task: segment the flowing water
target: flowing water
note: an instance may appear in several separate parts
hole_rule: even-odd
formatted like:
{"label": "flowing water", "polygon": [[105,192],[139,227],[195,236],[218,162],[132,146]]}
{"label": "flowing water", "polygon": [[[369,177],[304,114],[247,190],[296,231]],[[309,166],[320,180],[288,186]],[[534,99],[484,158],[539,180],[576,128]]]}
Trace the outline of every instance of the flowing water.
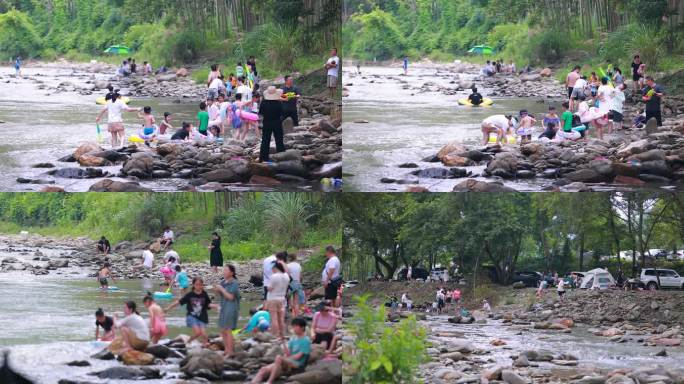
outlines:
{"label": "flowing water", "polygon": [[[576,326],[572,329],[572,333],[564,333],[556,331],[547,331],[520,329],[515,326],[504,326],[501,321],[494,321],[490,320],[485,324],[466,324],[452,325],[443,317],[428,317],[427,325],[432,329],[432,333],[460,331],[477,348],[493,352],[487,356],[493,359],[492,365],[510,366],[512,362],[510,357],[514,351],[539,350],[547,350],[556,355],[567,353],[579,358],[579,366],[570,368],[594,367],[611,369],[616,368],[642,368],[660,365],[671,367],[679,367],[684,359],[684,346],[674,347],[667,347],[667,356],[661,358],[653,355],[664,347],[651,347],[632,341],[624,343],[611,342],[605,337],[599,337],[592,334],[587,326],[582,325]],[[494,347],[488,343],[495,338],[503,339],[507,344],[502,347]],[[542,367],[563,369],[567,368],[550,363],[540,363]],[[452,338],[446,337],[440,337],[446,344]],[[633,336],[633,338],[647,338],[648,334],[643,336]]]}
{"label": "flowing water", "polygon": [[[118,291],[102,292],[96,279],[87,275],[92,272],[69,267],[44,276],[35,276],[25,271],[0,272],[0,307],[5,309],[0,316],[0,346],[10,348],[12,367],[32,378],[37,383],[56,383],[59,379],[80,377],[90,382],[96,382],[87,373],[118,365],[120,362],[89,359],[90,355],[102,349],[103,343],[94,342],[94,311],[101,306],[108,315],[116,314],[119,318],[123,317],[123,302],[132,299],[138,304],[141,314],[147,319],[146,309],[142,304],[142,298],[147,291],[160,290],[158,280],[119,280],[109,283],[118,287]],[[182,333],[190,335],[190,330],[185,327],[185,307],[179,306],[166,315],[169,333],[166,337],[172,338]],[[244,294],[240,307],[240,326],[249,319],[249,309],[258,304],[260,298]],[[36,248],[25,248],[20,250],[0,250],[0,259],[11,256],[23,261],[32,260]],[[218,334],[218,310],[210,310],[209,334]],[[41,253],[49,257],[68,254],[69,250],[40,248]],[[75,360],[88,360],[93,365],[89,367],[72,367],[64,364]],[[178,365],[171,364],[161,369],[171,377],[178,374]],[[171,301],[159,301],[160,305],[167,306]],[[165,380],[145,382],[170,382]],[[36,264],[41,261],[29,261]]]}
{"label": "flowing water", "polygon": [[[49,169],[31,167],[38,163],[53,163],[59,168],[78,167],[78,163],[58,163],[58,159],[72,153],[81,143],[98,140],[95,119],[102,107],[95,104],[95,99],[104,96],[105,92],[83,95],[73,92],[54,93],[50,90],[41,90],[38,83],[25,77],[30,77],[52,87],[67,81],[78,87],[86,85],[86,81],[100,80],[111,81],[112,73],[87,73],[81,70],[50,64],[42,66],[21,68],[24,78],[9,77],[14,74],[14,68],[0,67],[0,134],[3,139],[0,145],[0,191],[36,191],[45,186],[40,184],[20,184],[15,180],[22,178],[51,181],[71,192],[83,192],[100,179],[78,179],[56,178],[46,174]],[[150,106],[158,122],[162,121],[164,112],[172,112],[172,126],[179,127],[183,121],[196,122],[198,104],[184,99],[160,98],[141,98],[133,97],[130,107]],[[140,180],[141,185],[156,191],[175,191],[188,182],[177,179],[156,179],[151,181]],[[135,112],[124,112],[124,123],[127,137],[137,133],[141,123]],[[329,187],[316,182],[308,182],[293,187],[298,190],[328,190],[335,191],[340,188]],[[279,187],[265,186],[256,186],[257,190],[293,190],[292,184]],[[110,148],[106,123],[100,124],[105,148]],[[122,166],[100,167],[111,174],[116,175]],[[254,190],[255,185],[230,187],[234,190]],[[130,181],[114,177],[107,177],[115,180]],[[106,122],[106,115],[102,121]]]}
{"label": "flowing water", "polygon": [[[345,188],[349,191],[404,191],[406,186],[395,184],[381,184],[380,178],[406,179],[411,169],[397,168],[401,163],[417,163],[421,168],[442,167],[440,163],[420,162],[426,157],[435,155],[443,145],[456,140],[467,145],[477,145],[482,143],[481,121],[490,115],[499,114],[517,114],[519,110],[526,109],[537,117],[548,111],[549,100],[512,98],[498,99],[494,97],[494,105],[487,107],[475,107],[459,106],[456,100],[466,97],[470,92],[463,91],[457,96],[447,96],[437,92],[418,93],[415,89],[404,89],[405,83],[418,88],[428,81],[444,87],[455,88],[451,83],[457,76],[462,80],[471,80],[475,76],[466,74],[450,74],[444,71],[438,72],[433,68],[425,67],[412,68],[407,77],[400,76],[401,68],[375,67],[362,67],[362,77],[355,74],[356,69],[349,66],[344,73],[343,84],[353,84],[346,87],[350,94],[343,99]],[[422,179],[414,182],[428,187],[432,191],[450,191],[460,180]],[[506,181],[509,186],[522,191],[537,191],[541,188],[542,180]],[[480,174],[484,167],[467,167],[476,175]],[[487,89],[480,89],[481,93],[487,98]],[[554,105],[560,108],[560,101],[553,101]]]}

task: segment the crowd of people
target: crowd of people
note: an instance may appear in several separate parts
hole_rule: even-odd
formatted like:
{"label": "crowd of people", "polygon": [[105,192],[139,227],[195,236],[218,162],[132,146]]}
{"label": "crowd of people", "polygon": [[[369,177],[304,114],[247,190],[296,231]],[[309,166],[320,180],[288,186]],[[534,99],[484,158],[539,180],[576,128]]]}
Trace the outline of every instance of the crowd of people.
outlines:
{"label": "crowd of people", "polygon": [[[513,142],[524,144],[532,140],[536,124],[541,124],[540,133],[537,138],[541,141],[560,141],[585,139],[591,130],[595,130],[597,138],[603,140],[604,134],[623,129],[625,123],[624,104],[627,98],[625,92],[627,84],[620,68],[608,64],[606,71],[600,70],[600,76],[594,71],[584,75],[580,66],[576,66],[568,74],[564,84],[567,91],[566,100],[562,102],[560,114],[556,112],[555,106],[550,106],[548,113],[538,120],[524,109],[515,116],[511,114],[491,115],[481,122],[481,128],[485,145],[491,142],[498,144]],[[639,55],[635,55],[632,64],[632,91],[646,106],[632,118],[631,127],[641,128],[652,117],[658,126],[662,126],[662,117],[661,106],[665,91],[662,85],[656,83],[653,77],[646,73],[646,66],[642,63]],[[482,70],[483,74],[490,75],[501,72],[506,73],[516,72],[513,62],[510,66],[503,65],[503,59],[498,61],[488,62]],[[483,97],[474,87],[468,99],[474,106],[482,103]],[[492,140],[492,134],[497,136]]]}
{"label": "crowd of people", "polygon": [[[137,112],[141,122],[141,129],[128,141],[139,142],[149,145],[164,135],[173,141],[221,141],[228,136],[237,141],[245,142],[250,132],[256,137],[261,139],[259,162],[269,162],[271,140],[275,141],[277,152],[285,152],[283,122],[290,117],[294,126],[299,126],[298,104],[302,94],[291,75],[285,75],[283,87],[269,86],[265,90],[260,89],[260,81],[256,58],[251,55],[246,63],[238,62],[234,70],[228,74],[217,64],[211,65],[206,84],[207,90],[206,99],[199,103],[195,122],[183,121],[178,129],[171,134],[174,128],[171,122],[172,114],[165,111],[162,123],[157,125],[151,106],[136,108],[127,107],[118,90],[109,85],[109,91],[105,97],[105,105],[95,120],[98,124],[106,112],[108,116],[108,130],[112,136],[112,147],[123,145],[125,139],[122,112]],[[337,89],[340,60],[334,47],[324,66],[327,74],[326,84],[332,99]],[[144,62],[142,69],[138,68],[134,58],[126,59],[116,73],[123,78],[136,74],[149,75],[153,74],[153,69],[150,63]],[[161,67],[155,73],[164,73],[169,69]]]}
{"label": "crowd of people", "polygon": [[[125,301],[123,308],[124,317],[119,319],[114,315],[107,315],[101,307],[95,313],[95,336],[97,340],[111,342],[109,348],[118,355],[130,350],[144,351],[149,346],[157,343],[168,334],[166,316],[177,306],[186,306],[186,325],[192,332],[187,344],[196,340],[206,347],[209,343],[207,328],[210,323],[209,310],[218,310],[217,324],[224,344],[223,356],[231,357],[235,354],[235,335],[242,333],[249,335],[261,332],[269,332],[282,343],[284,354],[277,357],[275,361],[259,370],[252,382],[259,383],[266,379],[270,384],[284,372],[303,368],[306,364],[313,344],[320,344],[328,356],[333,356],[340,337],[336,333],[342,315],[341,304],[342,283],[340,261],[333,246],[326,246],[325,253],[327,261],[321,275],[321,282],[324,288],[324,298],[313,310],[307,306],[307,296],[302,283],[302,267],[295,255],[284,251],[266,257],[263,261],[263,303],[255,308],[250,308],[251,319],[242,327],[238,327],[241,297],[240,286],[235,265],[224,262],[221,250],[221,236],[214,231],[209,248],[209,264],[213,273],[223,272],[220,282],[211,286],[211,296],[201,275],[189,278],[181,263],[181,256],[174,249],[175,235],[171,227],[165,227],[161,236],[142,252],[140,261],[132,268],[155,274],[155,252],[163,254],[158,272],[162,281],[159,285],[167,287],[166,293],[172,292],[169,304],[163,307],[157,302],[156,293],[147,292],[141,300],[148,313],[147,320],[141,316],[135,301]],[[104,260],[96,275],[101,289],[106,292],[113,288],[108,281],[114,282],[111,259],[112,245],[103,235],[96,244],[97,251]],[[306,317],[311,317],[311,323],[307,330]],[[285,320],[289,318],[290,332]]]}

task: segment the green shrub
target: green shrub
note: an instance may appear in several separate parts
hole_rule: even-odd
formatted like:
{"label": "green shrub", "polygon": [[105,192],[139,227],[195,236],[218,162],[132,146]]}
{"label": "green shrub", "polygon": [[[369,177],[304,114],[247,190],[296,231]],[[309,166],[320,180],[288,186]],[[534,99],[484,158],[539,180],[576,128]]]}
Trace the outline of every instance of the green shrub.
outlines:
{"label": "green shrub", "polygon": [[42,48],[42,41],[28,15],[22,12],[15,10],[11,10],[8,12],[0,15],[0,59],[5,60],[18,55],[24,58],[35,57],[39,54]]}
{"label": "green shrub", "polygon": [[530,39],[528,49],[528,54],[532,61],[537,63],[554,62],[558,61],[563,55],[566,50],[571,46],[571,41],[567,33],[557,30],[547,30],[534,34]]}
{"label": "green shrub", "polygon": [[265,205],[264,215],[265,227],[270,230],[276,242],[287,247],[301,245],[303,237],[308,228],[308,221],[312,214],[306,196],[299,193],[271,193],[264,196],[263,201]]}
{"label": "green shrub", "polygon": [[351,333],[356,337],[350,353],[344,353],[343,360],[352,367],[348,382],[352,384],[371,383],[411,383],[416,382],[415,373],[420,364],[428,360],[427,352],[426,330],[418,325],[414,315],[390,326],[385,325],[385,306],[378,308],[371,307],[367,302],[368,296],[355,297],[358,310],[355,316],[347,323]]}

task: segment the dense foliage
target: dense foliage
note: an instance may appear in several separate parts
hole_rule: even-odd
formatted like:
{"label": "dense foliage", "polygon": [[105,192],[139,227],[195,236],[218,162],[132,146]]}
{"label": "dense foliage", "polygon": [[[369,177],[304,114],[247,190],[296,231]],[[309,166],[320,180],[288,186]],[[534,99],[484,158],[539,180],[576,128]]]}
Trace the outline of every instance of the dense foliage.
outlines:
{"label": "dense foliage", "polygon": [[165,225],[172,226],[177,235],[176,250],[192,258],[204,259],[211,232],[216,230],[222,235],[224,255],[230,259],[243,259],[256,258],[280,249],[307,247],[323,247],[329,244],[341,244],[341,225],[339,209],[335,195],[308,193],[242,193],[208,194],[106,193],[45,194],[5,193],[0,195],[0,228],[5,232],[17,232],[22,229],[51,235],[66,236],[84,235],[93,239],[105,234],[113,243],[123,240],[149,240],[159,235]]}
{"label": "dense foliage", "polygon": [[[638,273],[639,267],[657,262],[659,267],[667,265],[662,259],[652,258],[652,249],[681,250],[684,245],[684,195],[652,195],[640,193],[552,194],[502,194],[494,198],[489,194],[359,194],[349,193],[342,198],[345,227],[343,269],[348,278],[362,279],[376,273],[389,278],[401,267],[409,265],[429,269],[438,264],[446,266],[453,262],[466,272],[485,271],[497,282],[506,284],[517,270],[557,271],[561,273],[598,267],[621,268],[627,274]],[[683,266],[681,262],[673,266],[679,269]]]}
{"label": "dense foliage", "polygon": [[134,56],[141,61],[150,61],[154,66],[192,63],[200,59],[223,61],[232,68],[239,61],[244,61],[252,54],[262,63],[262,69],[268,71],[305,70],[314,65],[319,68],[321,58],[339,41],[340,21],[340,0],[267,0],[257,1],[235,0],[186,1],[162,0],[0,0],[0,59],[5,60],[14,56],[51,58],[65,54],[71,58],[88,58],[101,55],[108,46],[115,44],[125,44],[134,50]]}
{"label": "dense foliage", "polygon": [[480,44],[487,44],[495,48],[496,59],[515,60],[518,64],[545,64],[566,58],[587,62],[603,63],[607,60],[626,65],[633,53],[640,52],[648,65],[663,69],[675,69],[683,63],[684,3],[665,0],[573,0],[564,1],[498,0],[345,0],[343,13],[344,25],[342,30],[345,54],[363,60],[379,60],[394,59],[407,55],[415,59],[426,56],[436,59],[444,60],[465,55],[471,47]]}
{"label": "dense foliage", "polygon": [[356,339],[349,352],[344,354],[343,358],[348,365],[350,372],[346,372],[351,384],[374,383],[411,383],[416,382],[415,373],[419,365],[428,360],[426,330],[418,324],[413,315],[391,326],[386,326],[385,320],[386,316],[384,305],[377,308],[369,305],[365,296],[355,297],[357,312],[346,324]]}

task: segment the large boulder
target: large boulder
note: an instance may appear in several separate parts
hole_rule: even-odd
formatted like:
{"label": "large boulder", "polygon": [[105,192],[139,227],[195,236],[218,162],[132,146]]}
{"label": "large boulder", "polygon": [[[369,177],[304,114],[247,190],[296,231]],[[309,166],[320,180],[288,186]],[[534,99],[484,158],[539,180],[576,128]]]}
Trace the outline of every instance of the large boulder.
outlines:
{"label": "large boulder", "polygon": [[488,175],[492,175],[507,178],[511,178],[515,176],[518,162],[518,159],[515,154],[508,152],[503,152],[496,154],[495,158],[488,163],[485,171]]}
{"label": "large boulder", "polygon": [[176,76],[179,77],[186,77],[189,75],[189,71],[185,68],[181,68],[176,71]]}
{"label": "large boulder", "polygon": [[181,152],[182,152],[182,146],[178,144],[172,143],[167,143],[161,145],[157,147],[157,152],[160,156],[164,157],[170,154],[177,154]]}
{"label": "large boulder", "polygon": [[228,183],[235,183],[240,182],[243,180],[241,176],[232,169],[230,168],[221,168],[205,173],[201,174],[201,177],[209,182]]}
{"label": "large boulder", "polygon": [[541,80],[541,77],[543,77],[539,74],[527,74],[519,76],[520,81],[522,82],[537,81]]}
{"label": "large boulder", "polygon": [[541,71],[540,72],[540,76],[545,77],[550,77],[552,75],[552,71],[549,67],[545,68]]}
{"label": "large boulder", "polygon": [[109,179],[104,179],[92,185],[89,189],[90,192],[151,192],[152,190],[143,187],[139,184],[134,182],[124,182],[116,181]]}
{"label": "large boulder", "polygon": [[155,356],[149,353],[142,352],[132,349],[125,352],[120,356],[122,360],[125,365],[150,365],[154,363]]}
{"label": "large boulder", "polygon": [[134,176],[140,178],[150,178],[154,169],[154,164],[155,158],[151,153],[145,152],[137,152],[132,155],[131,158],[124,163],[122,170],[123,173],[130,176]]}
{"label": "large boulder", "polygon": [[96,143],[92,142],[88,142],[81,145],[76,149],[72,155],[74,159],[78,160],[80,157],[88,153],[93,152],[99,152],[104,150]]}
{"label": "large boulder", "polygon": [[78,163],[82,166],[91,167],[102,166],[106,164],[107,162],[105,158],[101,157],[94,156],[89,154],[84,154],[77,158]]}
{"label": "large boulder", "polygon": [[437,158],[441,161],[443,161],[444,157],[450,154],[458,154],[463,153],[467,151],[465,147],[461,143],[457,142],[452,142],[442,147],[437,154]]}
{"label": "large boulder", "polygon": [[90,374],[102,379],[123,380],[132,380],[145,377],[145,373],[139,368],[133,367],[118,366],[114,366],[106,369],[102,371]]}
{"label": "large boulder", "polygon": [[210,372],[220,378],[223,370],[223,357],[222,355],[210,350],[194,350],[189,353],[187,357],[182,360],[179,365],[182,372],[191,377],[198,376],[205,376],[205,371]]}
{"label": "large boulder", "polygon": [[342,383],[342,362],[339,360],[329,360],[325,361],[319,361],[314,364],[307,365],[305,372],[290,376],[288,380],[291,382],[296,382],[300,384],[317,384]]}
{"label": "large boulder", "polygon": [[442,163],[446,166],[454,167],[467,166],[472,165],[472,161],[470,159],[454,154],[447,154],[441,159]]}

